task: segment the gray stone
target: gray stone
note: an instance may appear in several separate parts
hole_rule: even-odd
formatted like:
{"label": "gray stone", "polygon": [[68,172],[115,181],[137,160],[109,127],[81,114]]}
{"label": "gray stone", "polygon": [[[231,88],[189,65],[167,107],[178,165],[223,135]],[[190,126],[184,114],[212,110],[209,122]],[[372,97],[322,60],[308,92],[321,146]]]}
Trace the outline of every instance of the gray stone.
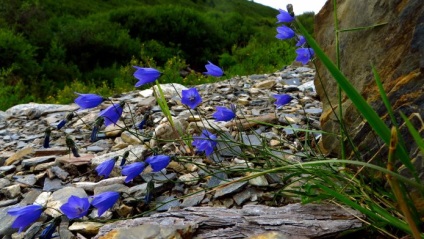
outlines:
{"label": "gray stone", "polygon": [[258,136],[259,135],[248,135],[242,134],[242,142],[247,145],[252,146],[258,146],[262,145],[262,141],[261,140]]}
{"label": "gray stone", "polygon": [[10,118],[11,117],[15,117],[26,116],[31,112],[35,112],[39,111],[41,115],[42,114],[45,114],[54,112],[58,112],[65,111],[63,112],[72,111],[78,109],[78,106],[74,105],[67,105],[47,104],[29,103],[27,104],[22,104],[14,106],[6,110],[6,114],[8,114]]}
{"label": "gray stone", "polygon": [[[92,166],[96,166],[116,156],[122,156],[127,150],[131,151],[127,159],[127,163],[131,163],[137,160],[137,157],[142,157],[148,152],[148,148],[144,145],[136,145],[134,146],[130,146],[124,149],[118,151],[112,152],[95,157],[91,160]],[[120,157],[115,165],[115,169],[118,170],[121,159]]]}
{"label": "gray stone", "polygon": [[[232,182],[238,180],[236,179],[231,179],[233,180],[225,181],[224,181],[220,183],[220,187],[215,190],[214,198],[216,198],[228,195],[234,193],[235,193],[243,189],[243,188],[248,182],[246,181]],[[225,185],[226,186],[221,186],[221,185]]]}
{"label": "gray stone", "polygon": [[94,188],[94,194],[98,194],[109,191],[120,192],[122,193],[123,192],[127,193],[129,189],[129,187],[128,187],[123,184],[112,184],[110,185],[109,185],[97,187]]}
{"label": "gray stone", "polygon": [[322,109],[318,108],[308,108],[310,109],[305,109],[305,113],[317,116],[320,116],[322,112]]}
{"label": "gray stone", "polygon": [[31,186],[32,186],[36,183],[37,179],[35,175],[34,174],[30,174],[28,175],[18,176],[14,176],[14,178],[16,182]]}
{"label": "gray stone", "polygon": [[293,79],[284,80],[284,83],[287,85],[292,85],[297,86],[301,85],[301,83],[300,79],[296,78],[291,78]]}
{"label": "gray stone", "polygon": [[11,165],[7,166],[1,166],[0,168],[0,172],[6,172],[14,170],[16,167],[15,165]]}
{"label": "gray stone", "polygon": [[49,169],[54,173],[52,174],[54,174],[59,178],[63,180],[66,180],[69,175],[69,173],[61,168],[57,166],[54,166]]}
{"label": "gray stone", "polygon": [[0,208],[5,207],[12,205],[14,205],[18,204],[19,200],[18,198],[14,198],[12,199],[4,200],[0,201]]}
{"label": "gray stone", "polygon": [[203,190],[199,192],[189,196],[185,197],[182,202],[181,207],[189,207],[196,206],[204,199],[205,195],[205,190],[204,192]]}
{"label": "gray stone", "polygon": [[52,192],[60,189],[64,187],[61,180],[59,179],[53,179],[45,178],[43,187],[43,191],[48,192]]}
{"label": "gray stone", "polygon": [[10,235],[17,231],[17,229],[15,229],[11,228],[12,225],[15,219],[16,218],[11,216],[6,212],[9,210],[18,206],[19,205],[15,205],[11,206],[5,207],[0,208],[0,219],[1,217],[0,224],[0,235]]}
{"label": "gray stone", "polygon": [[177,176],[176,173],[164,174],[161,172],[152,173],[154,172],[150,173],[143,174],[141,175],[143,179],[147,182],[152,180],[156,182],[167,182],[171,180],[176,179]]}
{"label": "gray stone", "polygon": [[25,167],[29,167],[43,163],[50,162],[55,160],[55,157],[53,156],[42,156],[40,157],[35,157],[28,159],[24,159],[21,163],[22,166]]}
{"label": "gray stone", "polygon": [[56,217],[61,215],[60,211],[60,207],[65,203],[67,202],[70,196],[84,197],[88,197],[85,191],[81,188],[71,187],[66,187],[53,192],[52,194],[49,198],[47,204],[47,208],[45,211],[45,213],[53,217]]}
{"label": "gray stone", "polygon": [[[182,90],[186,90],[187,88],[184,86],[180,84],[176,83],[172,83],[168,84],[160,84],[160,87],[163,92],[164,95],[170,98],[177,97],[181,94]],[[153,87],[156,92],[158,91],[156,84],[154,87]]]}
{"label": "gray stone", "polygon": [[105,149],[99,146],[88,146],[86,150],[88,151],[95,152],[101,152],[105,150]]}
{"label": "gray stone", "polygon": [[21,189],[19,185],[17,184],[13,185],[11,185],[0,189],[0,192],[6,196],[6,197],[10,198],[14,198],[20,195],[21,191],[20,191]]}
{"label": "gray stone", "polygon": [[173,196],[160,196],[162,197],[158,197],[156,200],[157,205],[160,205],[160,207],[156,209],[158,212],[167,211],[171,208],[180,206],[181,205],[180,201]]}
{"label": "gray stone", "polygon": [[208,180],[207,187],[209,188],[213,188],[219,185],[223,180],[227,180],[228,179],[228,175],[226,173],[222,172],[218,172],[218,173],[213,174],[211,178]]}

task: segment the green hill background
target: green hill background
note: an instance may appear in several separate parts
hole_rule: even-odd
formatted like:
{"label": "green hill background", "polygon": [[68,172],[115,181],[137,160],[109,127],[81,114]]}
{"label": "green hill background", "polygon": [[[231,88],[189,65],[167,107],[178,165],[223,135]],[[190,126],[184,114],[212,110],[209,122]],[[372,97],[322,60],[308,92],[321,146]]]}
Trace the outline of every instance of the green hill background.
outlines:
{"label": "green hill background", "polygon": [[[165,73],[160,82],[172,82],[193,85],[217,80],[203,76],[204,66],[208,60],[222,67],[226,73],[226,77],[259,73],[273,72],[292,62],[295,57],[294,53],[293,42],[276,40],[275,33],[277,10],[245,0],[74,0],[4,0],[0,7],[0,110],[4,110],[14,105],[31,101],[57,103],[70,103],[75,96],[73,91],[97,93],[107,96],[134,89],[134,82],[132,65],[155,67]],[[306,13],[300,17],[312,33],[313,13]]]}

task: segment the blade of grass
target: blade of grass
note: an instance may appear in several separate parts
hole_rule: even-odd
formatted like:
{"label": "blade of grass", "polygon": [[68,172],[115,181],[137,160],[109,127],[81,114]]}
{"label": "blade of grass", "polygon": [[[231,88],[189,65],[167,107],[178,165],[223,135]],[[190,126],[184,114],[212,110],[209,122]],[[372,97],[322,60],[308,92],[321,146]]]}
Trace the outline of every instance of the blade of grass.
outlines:
{"label": "blade of grass", "polygon": [[[390,175],[386,174],[386,177],[391,187],[403,214],[415,239],[420,239],[420,233],[413,217],[410,211],[406,201],[406,194],[401,188],[399,183],[396,178],[391,177]],[[396,128],[392,126],[391,135],[391,140],[389,150],[387,169],[390,171],[394,171],[393,164],[394,166],[394,152],[396,148],[398,141],[398,134]]]}
{"label": "blade of grass", "polygon": [[[300,21],[296,19],[298,25],[301,32],[307,41],[310,46],[314,49],[315,53],[326,67],[337,82],[351,100],[358,110],[363,116],[374,130],[388,146],[390,142],[390,131],[384,122],[372,108],[367,102],[347,79],[343,74],[326,55],[313,38],[307,31]],[[407,153],[405,148],[399,145],[398,145],[396,149],[396,155],[405,166],[413,174],[416,181],[419,182],[418,174],[413,166]]]}
{"label": "blade of grass", "polygon": [[406,115],[404,115],[401,111],[400,113],[401,117],[403,118],[408,129],[412,136],[419,147],[423,155],[424,155],[424,141],[420,134],[414,127]]}
{"label": "blade of grass", "polygon": [[392,225],[408,233],[411,233],[410,228],[402,221],[388,213],[385,210],[381,208],[380,209],[385,212],[384,214],[380,213],[378,214],[364,207],[349,199],[349,198],[342,194],[321,184],[316,185],[326,193],[332,196],[341,202],[342,202],[352,208],[355,209],[369,217],[377,221],[381,221],[381,220],[389,222]]}

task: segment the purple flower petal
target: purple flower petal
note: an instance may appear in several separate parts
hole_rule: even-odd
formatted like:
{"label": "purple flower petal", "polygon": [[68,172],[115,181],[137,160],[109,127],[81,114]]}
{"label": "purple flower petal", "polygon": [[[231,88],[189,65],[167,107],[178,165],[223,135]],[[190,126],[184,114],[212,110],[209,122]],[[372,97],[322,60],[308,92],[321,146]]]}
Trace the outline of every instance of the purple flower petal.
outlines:
{"label": "purple flower petal", "polygon": [[154,81],[160,77],[161,74],[162,73],[157,70],[153,68],[144,68],[136,66],[133,67],[137,69],[134,73],[133,76],[139,80],[136,84],[135,87],[139,87],[146,84],[154,82]]}
{"label": "purple flower petal", "polygon": [[217,136],[206,130],[203,130],[201,135],[196,137],[193,137],[194,141],[193,139],[192,145],[196,147],[197,151],[204,151],[207,156],[211,155],[212,154],[215,147],[216,147],[217,141]]}
{"label": "purple flower petal", "polygon": [[127,183],[133,180],[134,178],[142,173],[146,166],[147,165],[143,162],[136,162],[131,164],[130,164],[123,167],[122,170],[122,175],[127,176],[125,180],[125,183]]}
{"label": "purple flower petal", "polygon": [[23,231],[25,228],[38,219],[43,211],[43,207],[39,205],[30,205],[26,206],[13,208],[8,210],[7,213],[12,216],[15,216],[16,218],[12,225],[12,229],[13,228],[19,229],[19,233]]}
{"label": "purple flower petal", "polygon": [[278,35],[277,33],[276,38],[281,39],[279,40],[284,40],[292,38],[295,36],[295,32],[290,28],[284,25],[277,28]]}
{"label": "purple flower petal", "polygon": [[105,161],[97,166],[95,170],[96,170],[99,176],[104,176],[105,178],[109,177],[109,176],[113,169],[118,157],[115,157],[110,159],[106,161]]}
{"label": "purple flower petal", "polygon": [[277,16],[278,22],[276,23],[288,23],[293,21],[294,19],[295,18],[291,16],[288,12],[281,9],[279,9],[279,13],[280,12]]}
{"label": "purple flower petal", "polygon": [[290,95],[286,94],[279,94],[281,95],[276,94],[272,96],[276,99],[276,101],[275,103],[277,107],[280,107],[287,104],[293,99]]}
{"label": "purple flower petal", "polygon": [[106,99],[101,96],[94,94],[83,94],[75,92],[75,94],[76,94],[80,95],[73,101],[81,108],[79,109],[84,109],[93,108],[101,104],[101,103]]}
{"label": "purple flower petal", "polygon": [[113,123],[114,124],[116,124],[120,117],[121,117],[123,110],[124,103],[122,102],[118,104],[114,104],[105,109],[99,113],[99,116],[101,116],[104,118],[105,126],[107,126]]}
{"label": "purple flower petal", "polygon": [[304,45],[306,42],[306,38],[305,40],[304,36],[299,36],[299,39],[296,45],[294,46],[299,47],[300,47]]}
{"label": "purple flower petal", "polygon": [[234,111],[225,107],[217,106],[216,108],[216,112],[213,114],[212,115],[216,120],[217,121],[229,121],[235,118],[236,115]]}
{"label": "purple flower petal", "polygon": [[70,219],[82,218],[86,215],[90,206],[90,204],[88,198],[82,198],[75,196],[71,196],[68,200],[68,202],[64,204],[60,207],[60,210]]}
{"label": "purple flower petal", "polygon": [[98,209],[98,216],[101,216],[102,214],[113,206],[119,198],[119,193],[117,192],[105,192],[94,196],[92,202],[91,200],[91,205],[92,205]]}
{"label": "purple flower petal", "polygon": [[166,155],[155,155],[157,156],[152,156],[148,157],[145,161],[147,163],[152,167],[153,171],[153,172],[157,172],[167,167],[170,161],[170,157]]}
{"label": "purple flower petal", "polygon": [[208,64],[204,66],[207,70],[207,72],[204,72],[204,74],[216,77],[220,77],[224,74],[223,70],[219,67],[215,65],[209,61],[208,60]]}
{"label": "purple flower petal", "polygon": [[306,64],[308,63],[313,56],[314,54],[314,52],[312,48],[298,48],[300,49],[296,49],[297,56],[295,60],[300,62],[305,65]]}
{"label": "purple flower petal", "polygon": [[202,99],[198,92],[196,88],[191,88],[187,90],[182,90],[182,97],[181,102],[186,105],[190,107],[191,109],[195,109],[202,101]]}

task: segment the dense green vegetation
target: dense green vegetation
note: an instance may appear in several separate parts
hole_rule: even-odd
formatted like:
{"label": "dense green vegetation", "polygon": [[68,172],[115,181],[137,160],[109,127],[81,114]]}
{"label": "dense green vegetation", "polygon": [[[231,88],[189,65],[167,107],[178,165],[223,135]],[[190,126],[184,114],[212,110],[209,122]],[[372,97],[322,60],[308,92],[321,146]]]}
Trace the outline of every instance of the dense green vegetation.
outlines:
{"label": "dense green vegetation", "polygon": [[[0,111],[14,105],[30,101],[64,103],[69,103],[75,96],[74,91],[110,94],[131,90],[136,80],[132,78],[132,64],[155,67],[166,73],[161,82],[179,82],[187,85],[203,83],[214,80],[201,75],[208,60],[220,65],[226,72],[226,77],[256,73],[272,72],[292,62],[294,58],[293,43],[275,40],[275,21],[276,10],[245,0],[94,0],[90,1],[76,0],[72,1],[56,0],[4,0],[0,8]],[[312,31],[313,14],[303,14],[302,18]],[[187,74],[178,74],[183,71]]]}

